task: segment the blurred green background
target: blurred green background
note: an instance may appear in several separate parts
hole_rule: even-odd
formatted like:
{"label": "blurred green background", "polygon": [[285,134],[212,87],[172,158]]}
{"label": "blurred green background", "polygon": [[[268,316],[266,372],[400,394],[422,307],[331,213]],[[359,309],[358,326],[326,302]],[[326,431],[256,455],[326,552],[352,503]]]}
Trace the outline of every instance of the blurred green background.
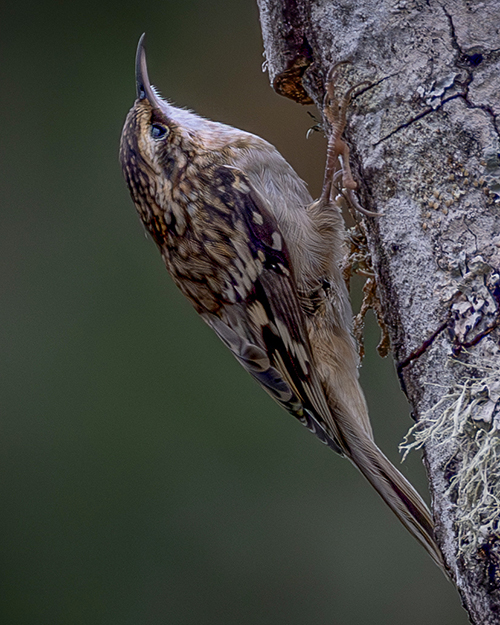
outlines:
{"label": "blurred green background", "polygon": [[[312,122],[305,109],[274,94],[260,68],[263,60],[257,9],[253,0],[33,3],[20,1],[3,5],[1,82],[2,116],[1,214],[2,352],[0,443],[0,622],[11,625],[121,624],[224,625],[234,624],[307,625],[382,623],[457,625],[467,622],[454,589],[349,463],[337,457],[271,401],[243,371],[175,289],[152,242],[146,239],[123,181],[117,155],[122,122],[134,98],[134,54],[139,35],[146,30],[150,75],[165,96],[204,115],[255,132],[275,143],[317,195],[321,183],[325,144],[318,134],[306,142],[305,135]],[[375,353],[377,330],[371,327],[362,374],[378,443],[398,463],[397,445],[411,422],[390,361],[382,361]],[[425,476],[417,453],[401,470],[425,492]]]}

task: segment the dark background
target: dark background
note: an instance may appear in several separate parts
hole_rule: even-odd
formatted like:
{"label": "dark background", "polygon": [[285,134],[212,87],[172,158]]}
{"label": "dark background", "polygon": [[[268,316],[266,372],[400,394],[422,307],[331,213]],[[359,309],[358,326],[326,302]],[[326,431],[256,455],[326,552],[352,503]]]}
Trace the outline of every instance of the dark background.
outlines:
{"label": "dark background", "polygon": [[[456,625],[467,623],[457,593],[349,463],[335,456],[264,394],[197,317],[172,284],[151,241],[146,240],[120,173],[117,154],[121,126],[134,97],[134,54],[139,35],[146,30],[150,75],[165,96],[204,115],[255,132],[275,143],[317,195],[321,184],[325,144],[321,136],[304,139],[311,122],[304,108],[274,94],[260,68],[263,60],[257,10],[253,0],[61,3],[18,1],[3,7],[1,45],[2,158],[1,163],[1,281],[0,562],[0,622],[15,625],[143,624],[202,625],[222,624],[317,625],[399,624]],[[367,356],[361,371],[378,443],[398,463],[397,446],[411,422],[391,364],[375,355],[377,332],[373,326],[367,340]],[[425,493],[425,476],[417,453],[401,469]]]}

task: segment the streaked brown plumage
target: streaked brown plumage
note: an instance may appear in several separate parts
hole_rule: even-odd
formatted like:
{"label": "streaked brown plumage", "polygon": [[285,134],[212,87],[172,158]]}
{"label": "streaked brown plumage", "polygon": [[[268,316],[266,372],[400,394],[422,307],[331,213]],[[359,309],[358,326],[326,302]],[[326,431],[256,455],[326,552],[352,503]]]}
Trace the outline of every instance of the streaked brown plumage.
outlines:
{"label": "streaked brown plumage", "polygon": [[[334,125],[322,198],[314,203],[302,181],[274,147],[255,135],[198,117],[194,113],[176,108],[160,97],[149,84],[143,42],[141,38],[136,61],[137,98],[124,124],[120,152],[124,175],[141,218],[157,244],[167,268],[175,283],[244,367],[276,401],[308,427],[327,445],[353,462],[441,568],[443,559],[435,542],[431,515],[419,495],[375,445],[364,397],[358,381],[358,358],[351,332],[351,308],[340,270],[344,229],[339,207],[331,198],[333,181],[341,172],[348,199],[362,211],[353,194],[355,186],[347,166],[348,152],[341,138],[345,111],[345,99],[335,115],[326,115]],[[330,80],[327,98],[334,98]],[[339,169],[339,154],[343,157],[344,170]]]}

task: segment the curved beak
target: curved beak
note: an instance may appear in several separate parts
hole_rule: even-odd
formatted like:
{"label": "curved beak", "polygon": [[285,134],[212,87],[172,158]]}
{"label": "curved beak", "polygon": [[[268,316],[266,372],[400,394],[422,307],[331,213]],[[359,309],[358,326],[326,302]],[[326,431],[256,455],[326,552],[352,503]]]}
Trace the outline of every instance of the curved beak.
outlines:
{"label": "curved beak", "polygon": [[143,33],[139,40],[136,55],[136,87],[137,99],[142,100],[147,99],[151,105],[156,108],[160,106],[158,98],[151,87],[148,75],[145,47],[144,45],[145,37],[145,33]]}

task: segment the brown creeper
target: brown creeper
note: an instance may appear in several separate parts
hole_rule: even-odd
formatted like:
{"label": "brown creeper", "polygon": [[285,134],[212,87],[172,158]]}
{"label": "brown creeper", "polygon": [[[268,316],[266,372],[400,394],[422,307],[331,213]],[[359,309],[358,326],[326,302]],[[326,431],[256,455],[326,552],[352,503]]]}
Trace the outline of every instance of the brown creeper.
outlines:
{"label": "brown creeper", "polygon": [[[248,372],[279,403],[335,451],[351,460],[371,483],[402,522],[423,545],[440,568],[444,565],[434,538],[432,518],[421,497],[375,445],[364,397],[358,381],[358,358],[351,332],[352,316],[348,295],[340,270],[344,229],[339,207],[331,197],[331,189],[340,172],[338,158],[341,154],[344,180],[348,165],[345,144],[341,141],[346,105],[340,106],[329,142],[329,164],[321,199],[313,202],[303,182],[274,147],[259,137],[175,107],[161,98],[149,83],[142,37],[136,57],[137,98],[127,117],[121,138],[120,157],[124,175],[141,219],[152,236],[175,283]],[[351,202],[354,184],[347,169]],[[335,97],[330,84],[327,98]]]}

